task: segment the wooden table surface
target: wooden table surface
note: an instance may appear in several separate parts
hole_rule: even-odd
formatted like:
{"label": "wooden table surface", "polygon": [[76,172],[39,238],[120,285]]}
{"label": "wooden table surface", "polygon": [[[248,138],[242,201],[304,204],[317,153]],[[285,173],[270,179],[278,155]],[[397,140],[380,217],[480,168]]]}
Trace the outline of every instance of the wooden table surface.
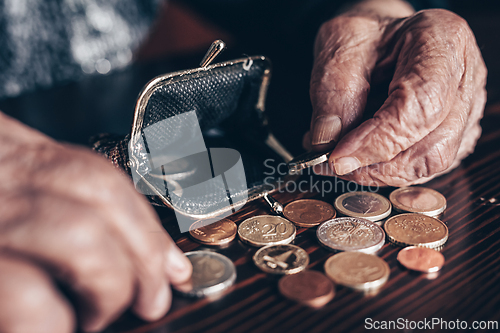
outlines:
{"label": "wooden table surface", "polygon": [[[448,321],[466,321],[470,326],[475,321],[500,321],[500,178],[500,127],[500,104],[488,106],[483,123],[483,134],[473,155],[467,158],[456,170],[424,185],[442,193],[447,198],[448,206],[442,219],[449,227],[449,239],[442,252],[446,260],[445,264],[437,278],[430,280],[424,275],[409,271],[397,263],[396,257],[400,248],[387,243],[378,254],[391,266],[390,278],[377,295],[368,296],[341,286],[336,286],[336,296],[330,303],[317,311],[284,298],[278,291],[277,279],[262,272],[253,264],[252,257],[256,249],[235,240],[226,248],[209,248],[227,256],[234,262],[237,270],[237,279],[234,286],[218,300],[184,298],[174,294],[170,312],[162,319],[153,323],[142,322],[129,313],[124,316],[107,330],[111,332],[226,332],[351,332],[364,330],[365,318],[376,320],[395,320],[402,318],[411,321],[438,318]],[[309,269],[323,272],[324,261],[334,254],[319,246],[315,233],[316,229],[298,228],[295,244],[306,250],[310,257]],[[263,199],[248,204],[229,218],[238,224],[248,217],[269,213]],[[276,193],[275,198],[285,204],[299,198],[309,197],[331,202],[341,193],[331,193],[323,197],[318,193]],[[178,236],[177,243],[183,251],[208,249],[183,234]],[[166,210],[160,210],[165,225],[175,224],[173,213]],[[378,192],[387,196],[393,188],[385,188]]]}

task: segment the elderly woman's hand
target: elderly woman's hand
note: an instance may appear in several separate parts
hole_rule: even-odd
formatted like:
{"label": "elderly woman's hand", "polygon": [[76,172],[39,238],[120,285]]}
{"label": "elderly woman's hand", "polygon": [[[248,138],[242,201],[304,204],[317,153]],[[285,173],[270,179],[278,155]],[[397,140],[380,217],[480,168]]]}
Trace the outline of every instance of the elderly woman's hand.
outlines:
{"label": "elderly woman's hand", "polygon": [[[464,19],[446,10],[427,10],[414,13],[404,2],[387,0],[363,2],[348,12],[323,24],[318,34],[315,49],[315,61],[311,79],[310,93],[313,106],[311,129],[304,137],[304,146],[314,150],[330,150],[334,148],[327,165],[316,166],[315,172],[333,175],[365,185],[380,185],[401,186],[422,183],[457,166],[463,158],[472,152],[481,132],[479,122],[482,116],[486,98],[485,86],[487,71],[473,33]],[[375,76],[382,74],[392,77],[387,100],[373,117],[360,124],[369,91]]]}

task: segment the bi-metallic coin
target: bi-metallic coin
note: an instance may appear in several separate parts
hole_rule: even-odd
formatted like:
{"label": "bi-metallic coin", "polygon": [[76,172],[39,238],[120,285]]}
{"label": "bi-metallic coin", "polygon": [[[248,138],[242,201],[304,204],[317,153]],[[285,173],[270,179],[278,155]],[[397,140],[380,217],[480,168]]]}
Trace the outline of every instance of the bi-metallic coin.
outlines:
{"label": "bi-metallic coin", "polygon": [[391,211],[391,203],[384,197],[377,193],[365,192],[351,192],[340,195],[335,201],[335,207],[340,214],[347,216],[367,219],[373,222],[381,220],[390,215]]}
{"label": "bi-metallic coin", "polygon": [[220,293],[229,288],[234,282],[236,278],[236,270],[234,265],[230,259],[218,253],[207,251],[193,251],[193,252],[184,253],[191,262],[193,269],[191,279],[187,282],[181,285],[174,286],[175,289],[186,296],[196,297],[200,297],[212,295]]}
{"label": "bi-metallic coin", "polygon": [[443,213],[447,206],[446,198],[440,193],[432,189],[423,187],[406,187],[397,189],[391,193],[389,197],[395,210],[402,212],[418,213],[430,216],[435,217]]}

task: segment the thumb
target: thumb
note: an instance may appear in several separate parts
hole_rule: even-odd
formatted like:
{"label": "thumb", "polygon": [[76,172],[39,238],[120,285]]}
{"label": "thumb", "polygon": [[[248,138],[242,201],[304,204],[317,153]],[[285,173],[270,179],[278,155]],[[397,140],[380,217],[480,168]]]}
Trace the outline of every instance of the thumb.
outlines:
{"label": "thumb", "polygon": [[372,19],[361,17],[338,17],[322,25],[318,33],[315,48],[315,59],[311,77],[310,94],[313,110],[310,132],[310,145],[313,150],[325,150],[332,149],[341,136],[358,123],[362,117],[370,87],[370,77],[377,60],[377,48],[380,42],[382,35],[379,22]]}

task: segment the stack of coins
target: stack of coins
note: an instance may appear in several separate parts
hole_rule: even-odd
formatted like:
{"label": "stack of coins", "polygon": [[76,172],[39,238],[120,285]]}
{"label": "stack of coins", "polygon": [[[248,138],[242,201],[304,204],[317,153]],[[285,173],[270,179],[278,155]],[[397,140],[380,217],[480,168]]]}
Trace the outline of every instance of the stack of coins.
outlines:
{"label": "stack of coins", "polygon": [[443,213],[447,206],[446,199],[444,196],[435,190],[423,187],[403,187],[405,188],[400,188],[392,192],[389,197],[395,209],[399,212],[419,213],[433,217],[438,217]]}
{"label": "stack of coins", "polygon": [[349,192],[338,197],[335,201],[335,207],[339,213],[343,215],[358,218],[363,218],[373,222],[382,220],[391,214],[391,202],[379,194],[368,192]]}
{"label": "stack of coins", "polygon": [[224,245],[234,240],[237,233],[237,225],[232,221],[227,219],[223,219],[218,221],[208,220],[201,220],[194,223],[190,226],[189,233],[191,237],[200,243],[206,245],[217,246]]}
{"label": "stack of coins", "polygon": [[238,234],[241,240],[246,243],[253,246],[260,247],[270,245],[287,244],[293,241],[296,235],[296,229],[294,225],[284,218],[276,216],[266,215],[262,215],[249,218],[241,223],[238,228]]}
{"label": "stack of coins", "polygon": [[385,243],[385,234],[381,227],[372,222],[364,219],[351,217],[342,217],[333,219],[325,222],[318,227],[317,232],[317,237],[320,243],[329,249],[337,251],[354,251],[368,253],[374,253],[380,249]]}
{"label": "stack of coins", "polygon": [[230,259],[218,253],[207,251],[193,251],[193,252],[184,253],[191,262],[193,268],[192,275],[189,281],[181,285],[173,286],[177,291],[187,296],[196,297],[212,296],[221,293],[229,288],[234,282],[236,278],[236,270],[234,265]]}
{"label": "stack of coins", "polygon": [[448,229],[446,225],[438,219],[425,215],[413,213],[407,213],[394,216],[386,221],[384,226],[388,239],[394,244],[405,247],[408,246],[415,246],[439,249],[444,245],[448,238]]}
{"label": "stack of coins", "polygon": [[297,226],[308,228],[316,226],[336,216],[336,210],[329,204],[319,200],[307,199],[300,199],[302,200],[297,200],[290,203],[284,208],[283,215]]}

